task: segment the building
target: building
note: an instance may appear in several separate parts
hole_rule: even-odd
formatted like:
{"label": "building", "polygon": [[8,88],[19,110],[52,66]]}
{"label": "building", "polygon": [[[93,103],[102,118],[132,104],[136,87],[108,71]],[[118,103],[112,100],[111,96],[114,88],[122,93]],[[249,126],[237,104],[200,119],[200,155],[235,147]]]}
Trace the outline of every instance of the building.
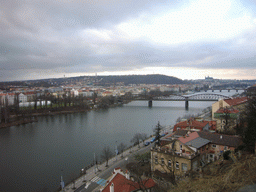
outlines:
{"label": "building", "polygon": [[191,118],[185,121],[180,122],[174,125],[174,127],[173,132],[174,132],[180,129],[192,130],[196,131],[200,131],[205,130],[203,131],[210,130],[215,130],[216,128],[216,123],[212,121],[200,120],[201,121],[197,120],[193,119],[195,118]]}
{"label": "building", "polygon": [[[163,174],[172,174],[176,176],[182,176],[187,174],[187,172],[192,170],[197,171],[199,167],[200,159],[200,154],[190,146],[184,143],[178,139],[173,139],[170,143],[163,146],[157,147],[151,149],[151,170],[155,173],[160,172]],[[194,136],[189,136],[194,139],[199,136],[192,135]]]}
{"label": "building", "polygon": [[226,150],[234,151],[238,146],[242,144],[242,140],[240,137],[227,135],[218,134],[205,131],[195,132],[191,132],[187,130],[178,130],[177,133],[175,132],[163,138],[163,142],[161,142],[162,146],[151,148],[151,170],[154,172],[160,172],[163,174],[173,174],[176,176],[183,176],[187,174],[190,170],[196,171],[201,169],[207,164],[220,158]]}
{"label": "building", "polygon": [[239,116],[239,110],[232,108],[233,107],[227,108],[227,107],[225,108],[221,108],[217,110],[214,114],[214,120],[215,118],[217,122],[217,126],[216,129],[221,132],[225,130],[225,131],[229,131],[233,130],[233,128],[237,125]]}
{"label": "building", "polygon": [[100,191],[103,192],[140,192],[142,188],[143,189],[147,189],[148,192],[151,192],[152,190],[156,185],[156,183],[151,178],[144,180],[141,182],[140,183],[135,181],[130,178],[130,175],[128,171],[127,170],[125,174],[120,168],[116,168],[115,170],[114,168],[113,174],[106,184]]}
{"label": "building", "polygon": [[221,108],[232,107],[235,109],[239,110],[240,111],[244,110],[245,106],[245,105],[248,101],[249,100],[248,97],[234,97],[236,98],[226,99],[220,100],[213,104],[212,105],[212,116],[214,120],[214,113]]}
{"label": "building", "polygon": [[14,105],[15,99],[15,97],[17,93],[12,93],[13,92],[9,93],[1,93],[0,96],[0,102],[1,106],[3,106],[7,104],[10,106],[10,105]]}

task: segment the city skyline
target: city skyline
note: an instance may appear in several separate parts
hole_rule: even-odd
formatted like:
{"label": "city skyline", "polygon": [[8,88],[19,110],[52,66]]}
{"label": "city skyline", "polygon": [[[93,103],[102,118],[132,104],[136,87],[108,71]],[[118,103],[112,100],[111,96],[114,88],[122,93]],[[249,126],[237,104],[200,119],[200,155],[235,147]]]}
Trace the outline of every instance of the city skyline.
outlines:
{"label": "city skyline", "polygon": [[256,79],[256,13],[256,4],[246,0],[223,0],[167,1],[158,0],[154,1],[147,1],[143,0],[135,1],[112,0],[108,1],[101,0],[97,1],[51,1],[47,0],[21,1],[12,0],[0,3],[0,12],[1,16],[0,27],[1,33],[0,40],[1,44],[0,51],[0,81],[28,80],[67,77],[90,75],[114,75],[161,74],[176,77],[182,79],[202,79],[208,75],[216,79]]}

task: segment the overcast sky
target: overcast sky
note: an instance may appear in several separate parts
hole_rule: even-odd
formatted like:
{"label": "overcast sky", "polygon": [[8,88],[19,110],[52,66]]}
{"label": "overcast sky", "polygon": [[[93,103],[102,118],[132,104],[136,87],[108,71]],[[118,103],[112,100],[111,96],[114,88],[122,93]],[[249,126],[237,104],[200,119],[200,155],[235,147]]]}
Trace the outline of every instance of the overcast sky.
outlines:
{"label": "overcast sky", "polygon": [[208,75],[219,79],[256,79],[256,2],[252,0],[166,0],[0,0],[0,81],[5,81],[50,78],[67,77],[85,75],[115,75],[138,74],[163,74],[177,77],[181,79],[201,79]]}

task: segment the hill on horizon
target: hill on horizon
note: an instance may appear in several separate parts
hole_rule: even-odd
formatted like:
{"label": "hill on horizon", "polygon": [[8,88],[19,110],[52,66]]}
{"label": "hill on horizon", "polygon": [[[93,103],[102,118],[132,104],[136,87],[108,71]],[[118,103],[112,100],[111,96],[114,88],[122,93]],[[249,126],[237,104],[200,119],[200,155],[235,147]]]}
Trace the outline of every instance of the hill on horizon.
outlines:
{"label": "hill on horizon", "polygon": [[99,85],[102,85],[113,84],[121,82],[125,85],[132,84],[182,84],[184,83],[183,80],[179,79],[175,77],[163,75],[155,74],[157,75],[136,75],[110,76],[97,76],[97,78],[101,78]]}
{"label": "hill on horizon", "polygon": [[10,86],[30,86],[28,87],[39,86],[45,87],[58,86],[63,85],[80,81],[81,82],[86,82],[89,84],[99,85],[104,86],[115,85],[119,83],[124,85],[135,84],[182,84],[186,83],[184,81],[180,79],[175,77],[157,74],[153,74],[155,75],[124,75],[96,76],[84,76],[57,78],[42,79],[34,80],[11,81],[7,82],[0,82],[0,87]]}

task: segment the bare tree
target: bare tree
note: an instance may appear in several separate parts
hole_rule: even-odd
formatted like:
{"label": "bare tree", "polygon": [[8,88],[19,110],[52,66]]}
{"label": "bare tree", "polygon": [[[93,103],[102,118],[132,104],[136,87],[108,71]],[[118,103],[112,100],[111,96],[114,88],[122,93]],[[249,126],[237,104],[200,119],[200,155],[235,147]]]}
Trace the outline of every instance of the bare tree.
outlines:
{"label": "bare tree", "polygon": [[120,151],[121,155],[122,158],[123,156],[123,151],[125,150],[126,146],[125,144],[121,143],[120,143],[118,147],[118,151]]}
{"label": "bare tree", "polygon": [[136,155],[135,158],[136,162],[132,162],[126,165],[126,167],[133,176],[134,181],[130,182],[125,183],[129,185],[130,185],[137,189],[144,192],[148,191],[147,187],[147,183],[150,182],[151,172],[149,160],[150,158],[150,152],[146,152],[148,153]]}
{"label": "bare tree", "polygon": [[112,152],[109,147],[110,146],[105,146],[102,151],[102,153],[101,158],[106,161],[106,167],[108,167],[108,163],[109,159],[113,156]]}
{"label": "bare tree", "polygon": [[140,145],[139,145],[141,138],[141,134],[140,133],[136,133],[133,137],[130,142],[134,144],[135,145],[139,144],[138,145],[139,149],[140,147]]}
{"label": "bare tree", "polygon": [[146,133],[141,133],[141,139],[143,142],[144,144],[144,141],[148,138]]}

